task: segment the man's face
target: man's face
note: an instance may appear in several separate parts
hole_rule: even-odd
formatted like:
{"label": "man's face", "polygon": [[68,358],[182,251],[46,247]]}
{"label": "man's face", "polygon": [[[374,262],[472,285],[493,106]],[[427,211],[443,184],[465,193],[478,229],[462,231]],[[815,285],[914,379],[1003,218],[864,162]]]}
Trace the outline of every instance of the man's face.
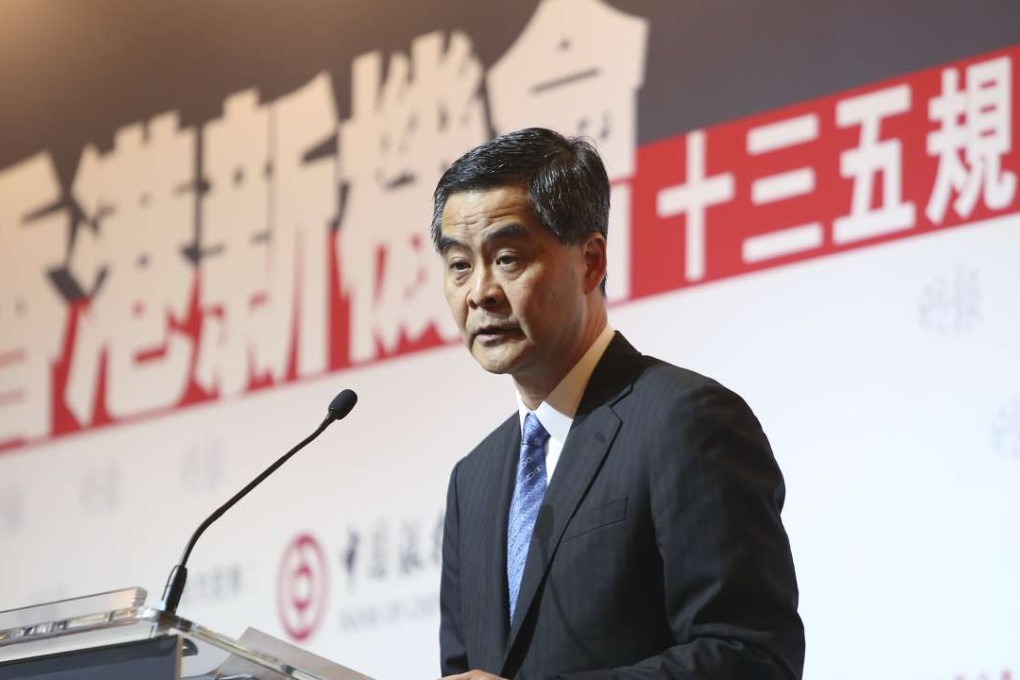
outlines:
{"label": "man's face", "polygon": [[578,344],[584,341],[585,297],[592,287],[587,278],[584,245],[565,246],[539,220],[527,191],[521,187],[509,186],[494,189],[455,193],[449,197],[442,214],[440,247],[445,269],[445,296],[469,350],[482,367],[493,373],[510,373],[520,382],[533,376],[540,378],[564,373],[579,357]]}

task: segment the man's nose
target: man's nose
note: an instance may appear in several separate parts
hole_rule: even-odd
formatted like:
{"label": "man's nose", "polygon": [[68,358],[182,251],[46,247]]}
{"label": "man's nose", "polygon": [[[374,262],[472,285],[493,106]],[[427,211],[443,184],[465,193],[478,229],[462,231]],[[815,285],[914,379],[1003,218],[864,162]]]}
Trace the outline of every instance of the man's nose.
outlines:
{"label": "man's nose", "polygon": [[472,279],[468,294],[468,303],[471,308],[490,308],[497,305],[502,297],[502,290],[489,268],[479,267],[472,275]]}

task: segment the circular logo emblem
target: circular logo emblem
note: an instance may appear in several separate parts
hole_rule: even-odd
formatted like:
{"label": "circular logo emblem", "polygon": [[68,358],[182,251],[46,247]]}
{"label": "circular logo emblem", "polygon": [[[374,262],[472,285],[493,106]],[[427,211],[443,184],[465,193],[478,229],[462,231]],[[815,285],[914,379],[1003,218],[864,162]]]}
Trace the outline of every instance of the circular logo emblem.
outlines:
{"label": "circular logo emblem", "polygon": [[328,579],[325,555],[317,540],[308,534],[299,534],[289,544],[284,552],[278,573],[277,594],[278,611],[283,628],[291,639],[298,642],[304,641],[316,631],[326,611]]}

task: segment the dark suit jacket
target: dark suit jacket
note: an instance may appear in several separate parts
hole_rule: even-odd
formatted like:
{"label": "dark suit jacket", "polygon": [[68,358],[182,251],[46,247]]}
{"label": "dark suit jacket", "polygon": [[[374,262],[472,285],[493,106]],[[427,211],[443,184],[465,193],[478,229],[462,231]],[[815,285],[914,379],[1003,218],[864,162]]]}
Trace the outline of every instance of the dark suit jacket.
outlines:
{"label": "dark suit jacket", "polygon": [[759,423],[740,397],[706,377],[639,354],[617,333],[590,379],[536,522],[513,624],[509,625],[505,561],[507,520],[520,443],[519,416],[515,413],[454,468],[449,486],[443,544],[440,645],[443,675],[479,668],[505,677],[662,678],[736,680],[801,678],[804,650],[803,627],[796,611],[798,594],[789,543],[779,516],[784,498],[784,481]]}

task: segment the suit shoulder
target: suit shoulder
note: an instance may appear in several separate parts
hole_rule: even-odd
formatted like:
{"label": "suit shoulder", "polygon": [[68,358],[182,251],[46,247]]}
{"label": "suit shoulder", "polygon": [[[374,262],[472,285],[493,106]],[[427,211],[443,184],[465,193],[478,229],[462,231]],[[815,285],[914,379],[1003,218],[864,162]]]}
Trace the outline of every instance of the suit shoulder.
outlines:
{"label": "suit shoulder", "polygon": [[727,411],[735,409],[750,415],[751,409],[742,397],[715,379],[692,370],[674,365],[654,357],[642,356],[646,368],[634,382],[633,395],[642,408],[658,411],[666,410],[675,413],[678,409],[694,417],[722,408]]}
{"label": "suit shoulder", "polygon": [[643,355],[642,359],[645,367],[634,384],[636,390],[660,391],[687,396],[697,392],[721,390],[729,392],[730,390],[714,379],[690,369],[678,366],[654,357]]}

